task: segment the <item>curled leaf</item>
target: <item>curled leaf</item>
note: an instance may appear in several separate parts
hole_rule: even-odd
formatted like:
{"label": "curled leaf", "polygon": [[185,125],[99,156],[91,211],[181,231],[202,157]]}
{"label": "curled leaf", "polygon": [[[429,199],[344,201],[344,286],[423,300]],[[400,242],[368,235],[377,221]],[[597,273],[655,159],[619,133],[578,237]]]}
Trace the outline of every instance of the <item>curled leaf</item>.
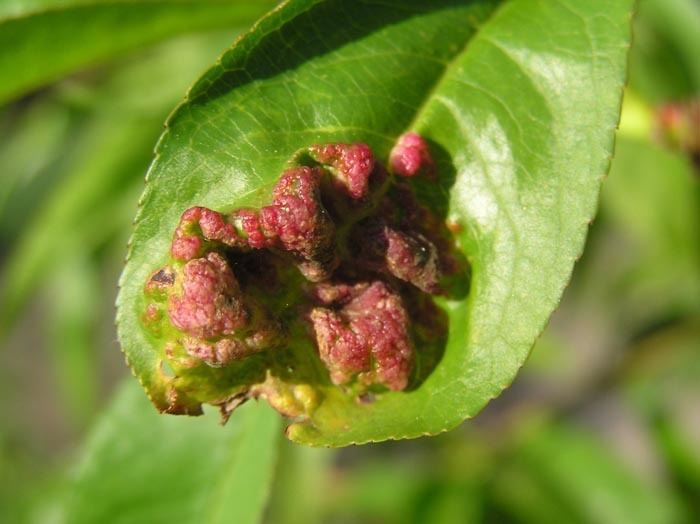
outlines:
{"label": "curled leaf", "polygon": [[[227,399],[226,413],[237,404],[236,388],[270,400],[295,419],[286,432],[294,441],[333,446],[441,432],[475,414],[512,381],[565,287],[595,211],[599,185],[608,168],[624,79],[633,2],[535,2],[528,0],[459,2],[301,0],[288,2],[261,21],[195,84],[184,103],[172,114],[148,177],[118,298],[120,338],[129,363],[158,407],[194,414],[203,400]],[[170,369],[166,352],[141,321],[148,301],[143,288],[150,275],[169,264],[171,243],[183,212],[197,205],[221,213],[268,207],[282,173],[297,161],[313,170],[314,161],[332,172],[345,161],[341,155],[309,145],[366,143],[394,177],[403,175],[420,205],[447,234],[444,245],[454,245],[454,265],[461,268],[446,285],[450,292],[437,296],[424,292],[436,286],[428,272],[403,271],[403,277],[420,283],[420,289],[405,307],[409,317],[424,320],[414,328],[417,362],[409,387],[371,390],[361,394],[333,384],[318,348],[300,323],[294,323],[277,358],[270,360],[263,351],[220,369],[198,364],[186,373]],[[358,234],[350,245],[355,261],[371,260],[376,245],[392,246],[395,262],[422,244],[423,233],[400,237],[370,219],[366,230],[381,235]],[[296,245],[297,268],[284,279],[324,280],[335,271],[335,262]],[[283,309],[294,296],[259,291],[258,295]],[[349,180],[338,183],[352,195],[363,183]],[[432,166],[412,167],[428,150]],[[447,253],[440,240],[431,239],[441,257]],[[426,148],[411,141],[414,132],[425,139]],[[333,316],[316,314],[325,328]]]}

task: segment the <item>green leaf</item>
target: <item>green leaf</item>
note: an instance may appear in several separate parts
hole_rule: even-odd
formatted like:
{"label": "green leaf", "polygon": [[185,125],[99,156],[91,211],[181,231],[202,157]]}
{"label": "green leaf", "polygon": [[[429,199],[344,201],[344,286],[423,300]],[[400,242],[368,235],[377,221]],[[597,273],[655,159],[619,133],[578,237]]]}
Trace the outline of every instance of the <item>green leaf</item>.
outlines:
{"label": "green leaf", "polygon": [[634,350],[637,356],[635,365],[631,366],[625,378],[625,393],[642,417],[648,421],[651,435],[657,445],[657,451],[665,463],[668,478],[675,484],[676,491],[683,496],[693,515],[700,515],[700,450],[697,445],[700,435],[699,414],[697,400],[700,396],[700,324],[698,314],[689,317],[686,322],[675,324],[642,340]]}
{"label": "green leaf", "polygon": [[547,523],[568,522],[598,524],[632,522],[649,524],[683,522],[682,512],[673,494],[663,487],[638,478],[615,456],[607,451],[601,444],[585,433],[572,427],[554,426],[544,428],[530,438],[504,466],[496,477],[493,485],[498,502],[504,509],[508,509],[520,522]]}
{"label": "green leaf", "polygon": [[638,15],[635,24],[635,41],[630,58],[630,85],[651,101],[660,103],[692,97],[700,90],[700,62],[697,58],[697,50],[700,45],[700,32],[697,28],[700,23],[700,4],[695,0],[640,0]]}
{"label": "green leaf", "polygon": [[[0,279],[3,289],[3,299],[0,303],[0,337],[6,334],[36,288],[51,278],[52,270],[66,258],[74,260],[72,250],[94,251],[120,231],[127,231],[152,151],[152,144],[162,129],[162,121],[181,97],[192,76],[203,69],[207,61],[215,56],[213,45],[223,45],[226,40],[218,32],[198,36],[183,37],[155,48],[114,70],[102,83],[87,90],[94,106],[72,125],[42,124],[40,119],[52,116],[45,108],[57,106],[67,112],[53,97],[30,108],[21,128],[21,139],[11,140],[1,152],[0,168],[10,172],[7,194],[0,188],[0,218],[10,231],[0,231],[0,238],[10,234],[19,238],[2,268]],[[53,132],[45,141],[31,143],[31,138],[41,138],[47,127]],[[62,133],[70,137],[67,144],[58,139]],[[37,169],[47,165],[52,168],[48,174]],[[2,200],[9,201],[4,210]],[[41,199],[42,187],[46,197]]]}
{"label": "green leaf", "polygon": [[98,375],[95,349],[98,343],[97,330],[100,308],[101,287],[99,280],[99,267],[93,263],[84,251],[76,249],[75,256],[54,269],[48,290],[50,307],[48,314],[49,366],[54,375],[61,405],[65,406],[68,417],[75,427],[81,428],[95,411],[95,401],[98,397]]}
{"label": "green leaf", "polygon": [[[288,441],[282,441],[277,471],[266,515],[266,522],[277,524],[304,524],[322,522],[322,508],[330,498],[329,485],[337,486],[333,473],[333,463],[336,457],[336,450],[298,446]],[[318,493],[324,493],[323,497],[319,497]]]}
{"label": "green leaf", "polygon": [[207,416],[202,420],[161,416],[155,413],[133,380],[121,386],[113,403],[92,433],[70,484],[62,511],[63,521],[71,524],[100,522],[105,524],[176,523],[209,524],[231,522],[250,524],[259,522],[267,499],[277,454],[280,425],[277,415],[266,406],[252,404],[243,408],[240,416],[225,428],[218,425],[216,416]]}
{"label": "green leaf", "polygon": [[[603,265],[608,268],[603,279],[594,272],[592,276],[598,279],[602,292],[600,299],[613,302],[626,309],[625,315],[639,325],[670,315],[690,314],[700,310],[700,237],[697,233],[697,224],[700,219],[700,189],[688,157],[646,141],[632,140],[619,137],[616,147],[616,155],[601,200],[601,214],[614,228],[614,239],[610,251],[597,269],[599,274]],[[612,271],[613,260],[617,269]]]}
{"label": "green leaf", "polygon": [[3,174],[3,182],[0,188],[0,242],[9,243],[15,239],[23,221],[23,212],[30,211],[35,203],[41,202],[46,194],[56,183],[56,172],[60,170],[62,158],[69,156],[70,144],[68,139],[74,119],[69,108],[48,97],[18,112],[6,111],[0,119],[0,169]]}
{"label": "green leaf", "polygon": [[415,523],[468,523],[481,521],[481,494],[478,486],[469,480],[461,479],[450,479],[445,467],[435,463],[437,472],[413,462],[405,463],[407,457],[403,456],[404,462],[393,460],[378,461],[368,457],[353,468],[341,470],[323,502],[325,521],[337,521],[342,517],[352,522]]}
{"label": "green leaf", "polygon": [[94,220],[103,209],[115,211],[119,203],[122,210],[133,209],[137,201],[128,193],[128,208],[122,204],[122,190],[130,188],[129,179],[143,171],[149,154],[147,147],[140,147],[136,140],[152,140],[157,134],[156,127],[126,118],[114,124],[105,118],[96,120],[85,127],[75,139],[80,142],[80,153],[68,167],[72,170],[52,193],[45,204],[27,219],[29,223],[7,262],[2,275],[4,294],[0,310],[0,335],[4,335],[11,327],[33,291],[50,277],[53,270],[74,255],[73,250],[89,250],[94,247],[85,240],[92,230],[97,229],[96,241],[102,242],[126,221],[124,215],[118,223]]}
{"label": "green leaf", "polygon": [[12,51],[0,54],[0,104],[68,74],[137,48],[178,34],[247,24],[273,6],[274,2],[266,0],[247,1],[237,0],[145,0],[137,2],[120,0],[72,0],[67,2],[48,1],[30,2],[23,8],[13,10],[6,6],[0,12],[0,49]]}
{"label": "green leaf", "polygon": [[[314,143],[364,141],[384,160],[401,133],[414,129],[433,143],[440,177],[423,201],[464,227],[456,237],[473,268],[471,288],[467,299],[438,301],[451,322],[442,360],[424,382],[410,391],[377,395],[375,403],[362,405],[335,387],[323,385],[321,404],[308,420],[297,421],[288,428],[288,436],[297,442],[337,446],[391,438],[406,438],[444,431],[473,415],[510,384],[557,303],[583,245],[587,228],[595,212],[599,185],[608,168],[624,79],[633,1],[547,2],[528,0],[462,2],[301,0],[291,1],[264,19],[197,82],[186,101],[170,118],[151,169],[121,283],[118,319],[121,342],[130,364],[154,400],[163,407],[172,379],[159,371],[163,357],[138,320],[144,307],[143,286],[149,274],[167,261],[169,245],[181,212],[194,204],[224,211],[262,201],[295,150]],[[214,370],[192,387],[208,400],[222,399],[226,392]]]}

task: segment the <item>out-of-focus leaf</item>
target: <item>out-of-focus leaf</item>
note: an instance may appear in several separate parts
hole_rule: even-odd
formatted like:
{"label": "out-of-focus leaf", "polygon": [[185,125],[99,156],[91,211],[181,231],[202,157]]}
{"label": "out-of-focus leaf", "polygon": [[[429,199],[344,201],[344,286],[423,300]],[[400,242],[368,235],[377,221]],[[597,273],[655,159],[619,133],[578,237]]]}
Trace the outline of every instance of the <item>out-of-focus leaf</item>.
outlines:
{"label": "out-of-focus leaf", "polygon": [[622,139],[617,144],[615,157],[609,178],[606,182],[602,202],[607,214],[643,243],[645,248],[667,253],[671,256],[684,258],[683,265],[698,261],[692,258],[700,256],[700,238],[697,234],[697,221],[700,217],[700,184],[691,169],[689,161],[682,155],[672,152],[650,142]]}
{"label": "out-of-focus leaf", "polygon": [[85,228],[101,227],[109,224],[95,224],[89,221],[90,215],[101,205],[111,206],[110,199],[117,198],[126,181],[138,177],[147,161],[150,149],[141,145],[157,135],[157,127],[130,119],[114,122],[110,119],[102,119],[85,128],[81,137],[83,154],[71,167],[72,171],[51,196],[47,204],[32,217],[28,217],[31,221],[7,263],[3,276],[3,300],[0,306],[0,332],[6,332],[37,284],[50,275],[53,268],[72,255],[71,250],[87,248],[81,241],[81,234]]}
{"label": "out-of-focus leaf", "polygon": [[700,439],[700,408],[697,401],[700,396],[700,328],[699,317],[693,317],[685,324],[676,325],[643,340],[635,349],[636,359],[626,375],[625,389],[633,403],[646,418],[657,443],[661,457],[665,460],[669,476],[675,481],[678,491],[683,494],[696,519],[700,516],[700,450],[696,444]]}
{"label": "out-of-focus leaf", "polygon": [[90,259],[88,254],[78,246],[72,246],[72,255],[54,271],[47,286],[49,306],[49,322],[47,342],[49,356],[52,370],[58,386],[60,403],[77,427],[82,427],[94,410],[96,401],[99,396],[97,359],[98,352],[96,335],[102,295],[100,287],[98,269]]}
{"label": "out-of-focus leaf", "polygon": [[646,483],[624,467],[617,458],[586,434],[564,426],[541,429],[519,449],[515,455],[506,461],[500,474],[496,476],[493,486],[501,506],[509,510],[515,519],[523,522],[544,523],[618,524],[624,522],[669,524],[684,521],[682,512],[672,494],[662,486]]}
{"label": "out-of-focus leaf", "polygon": [[[396,522],[408,522],[417,507],[417,503],[421,494],[427,487],[431,479],[421,470],[387,462],[368,462],[350,471],[342,473],[334,484],[326,503],[329,517],[354,516],[358,521],[373,520]],[[418,470],[421,474],[412,474]]]}
{"label": "out-of-focus leaf", "polygon": [[319,503],[323,509],[323,522],[347,521],[354,522],[413,523],[460,523],[479,522],[482,502],[482,495],[478,480],[467,470],[456,476],[449,474],[450,465],[440,462],[427,464],[413,463],[404,456],[404,460],[365,460],[334,471],[332,484],[326,491],[326,498]]}
{"label": "out-of-focus leaf", "polygon": [[4,16],[0,15],[0,49],[6,50],[0,56],[0,104],[79,69],[99,63],[111,57],[177,34],[248,24],[275,4],[270,0],[143,0],[138,2],[119,0],[79,0],[58,2],[33,2],[20,9],[4,9]]}
{"label": "out-of-focus leaf", "polygon": [[[607,264],[617,268],[615,275],[608,271],[600,277],[608,288],[608,293],[600,298],[610,300],[627,311],[626,315],[642,319],[665,314],[684,314],[700,310],[700,236],[698,228],[700,221],[700,182],[694,174],[687,158],[646,141],[631,140],[620,138],[617,143],[616,154],[602,197],[602,213],[616,236]],[[618,281],[610,287],[611,275]],[[602,273],[606,268],[601,266],[595,270]]]}
{"label": "out-of-focus leaf", "polygon": [[219,426],[217,416],[213,414],[202,419],[167,417],[156,414],[132,379],[120,388],[112,405],[101,418],[87,442],[84,453],[66,490],[66,498],[62,507],[63,523],[142,524],[221,524],[225,523],[252,524],[259,522],[272,480],[281,428],[277,415],[264,404],[251,404],[243,407],[240,414],[225,427]]}
{"label": "out-of-focus leaf", "polygon": [[671,416],[662,415],[655,420],[654,431],[660,449],[668,467],[678,486],[679,490],[686,498],[696,517],[700,517],[700,453],[697,446],[697,435],[690,435],[683,431],[683,426]]}
{"label": "out-of-focus leaf", "polygon": [[417,524],[427,522],[438,524],[448,524],[461,523],[465,524],[481,522],[481,493],[470,483],[458,483],[442,482],[434,486],[419,511],[414,517],[413,521]]}
{"label": "out-of-focus leaf", "polygon": [[565,521],[578,524],[580,522],[572,518],[571,513],[548,489],[537,485],[527,473],[521,469],[512,466],[503,470],[499,473],[492,495],[493,500],[491,511],[499,512],[499,523],[501,519],[500,514],[507,515],[508,521],[530,524],[556,524]]}
{"label": "out-of-focus leaf", "polygon": [[6,111],[0,118],[0,172],[2,172],[2,184],[0,184],[0,241],[3,245],[0,252],[6,251],[6,245],[15,240],[27,217],[56,185],[63,166],[73,148],[70,142],[70,130],[75,128],[75,118],[72,111],[54,98],[47,98],[25,108],[14,108]]}
{"label": "out-of-focus leaf", "polygon": [[[50,276],[52,270],[75,249],[92,250],[112,237],[118,231],[127,229],[138,197],[133,191],[134,184],[140,184],[146,171],[153,144],[170,107],[179,99],[195,74],[209,61],[218,45],[222,45],[230,37],[217,33],[197,37],[183,38],[158,47],[113,72],[110,79],[90,92],[92,107],[79,126],[73,126],[69,138],[73,154],[61,167],[60,182],[38,208],[26,206],[18,226],[20,237],[6,264],[2,275],[3,299],[0,305],[0,336],[9,329],[30,295],[40,283]],[[23,169],[21,160],[31,162],[33,152],[27,148],[18,155],[15,169]]]}
{"label": "out-of-focus leaf", "polygon": [[630,60],[630,85],[652,103],[658,103],[687,98],[700,92],[700,62],[697,57],[697,51],[700,47],[700,4],[695,0],[640,0],[635,26],[635,44],[632,49]]}
{"label": "out-of-focus leaf", "polygon": [[[167,407],[166,390],[177,386],[159,372],[164,355],[139,321],[144,307],[143,286],[149,274],[166,262],[172,235],[182,211],[196,204],[223,211],[262,202],[294,151],[312,143],[366,141],[383,160],[399,135],[412,128],[434,142],[440,179],[423,201],[463,227],[457,236],[462,250],[474,266],[469,298],[441,302],[451,324],[441,363],[421,385],[408,392],[381,394],[372,405],[361,405],[334,386],[322,385],[323,400],[310,419],[291,425],[288,434],[294,441],[338,446],[373,440],[414,437],[451,428],[480,409],[511,382],[560,297],[583,245],[588,223],[594,215],[599,184],[608,167],[623,82],[633,1],[541,2],[530,0],[464,2],[291,0],[261,22],[198,81],[186,102],[171,116],[149,176],[118,298],[121,342],[132,366],[158,405]],[[204,372],[189,384],[189,392],[205,391],[196,402],[225,398],[237,384],[227,382],[226,368]],[[312,355],[315,349],[305,340],[303,350]]]}
{"label": "out-of-focus leaf", "polygon": [[693,79],[695,90],[700,89],[700,62],[697,55],[697,51],[700,46],[700,33],[698,29],[700,25],[700,4],[695,0],[641,0],[640,4],[642,12],[648,12],[650,18],[655,19],[666,35],[675,42],[678,52],[677,59],[681,59]]}
{"label": "out-of-focus leaf", "polygon": [[[335,481],[332,477],[332,460],[337,452],[328,449],[297,446],[284,439],[281,446],[280,453],[275,480],[265,521],[271,524],[305,524],[321,522],[321,511],[328,500],[329,486]],[[323,496],[318,495],[323,492]]]}
{"label": "out-of-focus leaf", "polygon": [[22,522],[22,518],[26,513],[31,502],[26,493],[26,485],[43,485],[42,472],[37,471],[36,465],[28,455],[27,451],[17,444],[17,435],[8,434],[9,428],[0,426],[0,522]]}
{"label": "out-of-focus leaf", "polygon": [[648,142],[655,132],[656,116],[653,108],[650,103],[642,98],[636,93],[628,88],[625,93],[620,122],[617,134],[617,137],[629,141],[635,140],[644,142]]}

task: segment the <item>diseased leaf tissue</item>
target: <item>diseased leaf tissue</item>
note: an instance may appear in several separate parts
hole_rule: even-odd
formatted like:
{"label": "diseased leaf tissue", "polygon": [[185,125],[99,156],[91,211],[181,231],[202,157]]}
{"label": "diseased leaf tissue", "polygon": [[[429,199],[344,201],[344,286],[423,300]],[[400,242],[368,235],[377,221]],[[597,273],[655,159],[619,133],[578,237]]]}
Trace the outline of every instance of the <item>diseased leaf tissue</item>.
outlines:
{"label": "diseased leaf tissue", "polygon": [[[436,177],[435,166],[425,141],[416,133],[406,133],[392,150],[388,169],[378,162],[367,144],[322,144],[301,150],[273,188],[271,203],[258,209],[241,208],[225,213],[201,207],[191,207],[183,213],[173,237],[170,263],[154,271],[144,286],[148,300],[141,320],[178,379],[160,410],[173,413],[196,413],[202,401],[219,405],[225,414],[249,397],[265,397],[277,410],[290,417],[308,417],[324,393],[311,385],[315,381],[330,381],[361,402],[385,390],[402,391],[420,379],[431,367],[430,345],[444,336],[446,325],[429,295],[449,295],[450,278],[465,274],[466,267],[458,262],[449,232],[439,219],[416,199],[409,180],[413,176]],[[312,339],[315,352],[294,351],[296,337]],[[224,386],[215,392],[206,386],[209,379]],[[316,373],[314,380],[304,381],[305,373]],[[299,382],[289,387],[289,379]]]}
{"label": "diseased leaf tissue", "polygon": [[474,414],[510,384],[561,297],[594,216],[600,184],[609,166],[624,81],[633,1],[437,0],[289,0],[262,20],[203,75],[168,121],[147,180],[118,297],[119,336],[128,361],[154,403],[165,412],[198,413],[203,403],[219,405],[226,415],[244,399],[264,397],[292,419],[286,435],[300,443],[335,446],[436,433],[453,427]]}

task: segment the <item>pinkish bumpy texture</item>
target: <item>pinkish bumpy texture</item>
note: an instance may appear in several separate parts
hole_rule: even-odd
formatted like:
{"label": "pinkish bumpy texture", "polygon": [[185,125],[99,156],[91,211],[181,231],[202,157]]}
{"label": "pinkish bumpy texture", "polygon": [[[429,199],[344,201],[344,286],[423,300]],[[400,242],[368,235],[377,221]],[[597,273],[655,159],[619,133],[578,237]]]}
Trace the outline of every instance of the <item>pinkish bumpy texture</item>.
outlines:
{"label": "pinkish bumpy texture", "polygon": [[263,230],[276,237],[282,249],[294,255],[299,261],[299,269],[309,281],[320,281],[329,278],[337,263],[335,255],[334,225],[322,203],[319,188],[323,172],[320,168],[312,168],[304,166],[285,171],[273,192],[273,205],[261,208],[261,222]]}
{"label": "pinkish bumpy texture", "polygon": [[[334,384],[347,385],[356,382],[365,387],[376,383],[396,392],[408,387],[415,359],[410,318],[400,293],[403,286],[412,286],[430,294],[440,293],[440,253],[416,219],[426,214],[413,204],[411,188],[405,183],[397,185],[392,197],[388,189],[394,178],[376,162],[371,149],[365,144],[334,144],[315,145],[303,150],[314,166],[300,165],[284,170],[273,190],[270,204],[259,208],[241,208],[225,214],[200,206],[189,208],[182,215],[171,244],[171,263],[152,274],[144,289],[150,300],[142,319],[148,324],[168,321],[179,333],[176,343],[168,342],[166,356],[170,359],[177,344],[190,356],[213,367],[224,366],[258,352],[284,346],[282,334],[290,331],[275,313],[274,301],[264,289],[276,289],[295,297],[294,310],[309,323],[314,342]],[[390,172],[403,178],[432,173],[434,165],[424,138],[409,132],[401,137],[390,155]],[[296,284],[273,280],[273,284],[250,281],[263,278],[262,262],[252,273],[246,268],[260,255],[275,268],[294,263],[308,284],[291,292],[284,287]],[[353,275],[345,283],[342,276]],[[152,329],[156,335],[164,330]]]}
{"label": "pinkish bumpy texture", "polygon": [[171,249],[171,253],[174,258],[185,261],[195,258],[201,255],[206,247],[206,243],[217,242],[232,248],[245,246],[245,240],[239,236],[237,231],[233,225],[229,223],[224,215],[204,207],[192,207],[184,212],[175,233]]}
{"label": "pinkish bumpy texture", "polygon": [[413,349],[409,334],[409,320],[399,295],[393,292],[381,281],[359,284],[351,288],[341,284],[337,296],[333,296],[333,290],[325,289],[322,295],[330,292],[334,300],[326,304],[335,308],[317,307],[312,310],[310,316],[318,345],[321,358],[329,369],[333,383],[339,385],[348,383],[357,376],[363,382],[381,384],[394,391],[402,390],[407,386],[413,362]]}
{"label": "pinkish bumpy texture", "polygon": [[171,252],[174,258],[185,261],[196,258],[212,245],[220,245],[241,251],[255,249],[276,248],[292,254],[305,277],[312,281],[327,279],[337,263],[334,251],[334,225],[321,201],[319,185],[324,174],[322,169],[302,166],[285,171],[273,191],[273,203],[259,210],[249,209],[240,209],[227,216],[203,207],[193,207],[183,213],[174,236]]}
{"label": "pinkish bumpy texture", "polygon": [[[218,252],[210,252],[204,257],[190,260],[183,266],[180,276],[172,282],[180,287],[170,294],[167,306],[168,315],[173,325],[184,334],[183,344],[187,353],[215,367],[224,365],[232,361],[267,348],[275,342],[277,333],[274,325],[251,299],[244,296],[228,262]],[[160,273],[156,273],[151,279],[157,278]]]}
{"label": "pinkish bumpy texture", "polygon": [[433,176],[434,163],[426,141],[419,134],[412,132],[408,132],[401,136],[390,154],[390,165],[392,172],[400,176],[411,177],[423,173],[429,176]]}
{"label": "pinkish bumpy texture", "polygon": [[328,144],[311,146],[308,151],[316,161],[331,168],[334,180],[340,189],[353,199],[358,200],[366,196],[368,191],[369,179],[375,167],[374,155],[367,144],[357,143],[359,144]]}
{"label": "pinkish bumpy texture", "polygon": [[226,260],[216,252],[210,252],[205,257],[191,260],[183,267],[182,295],[171,294],[168,306],[168,313],[175,327],[191,336],[201,338],[209,338],[225,335],[232,335],[247,324],[249,317],[243,303],[243,297],[237,281]]}

